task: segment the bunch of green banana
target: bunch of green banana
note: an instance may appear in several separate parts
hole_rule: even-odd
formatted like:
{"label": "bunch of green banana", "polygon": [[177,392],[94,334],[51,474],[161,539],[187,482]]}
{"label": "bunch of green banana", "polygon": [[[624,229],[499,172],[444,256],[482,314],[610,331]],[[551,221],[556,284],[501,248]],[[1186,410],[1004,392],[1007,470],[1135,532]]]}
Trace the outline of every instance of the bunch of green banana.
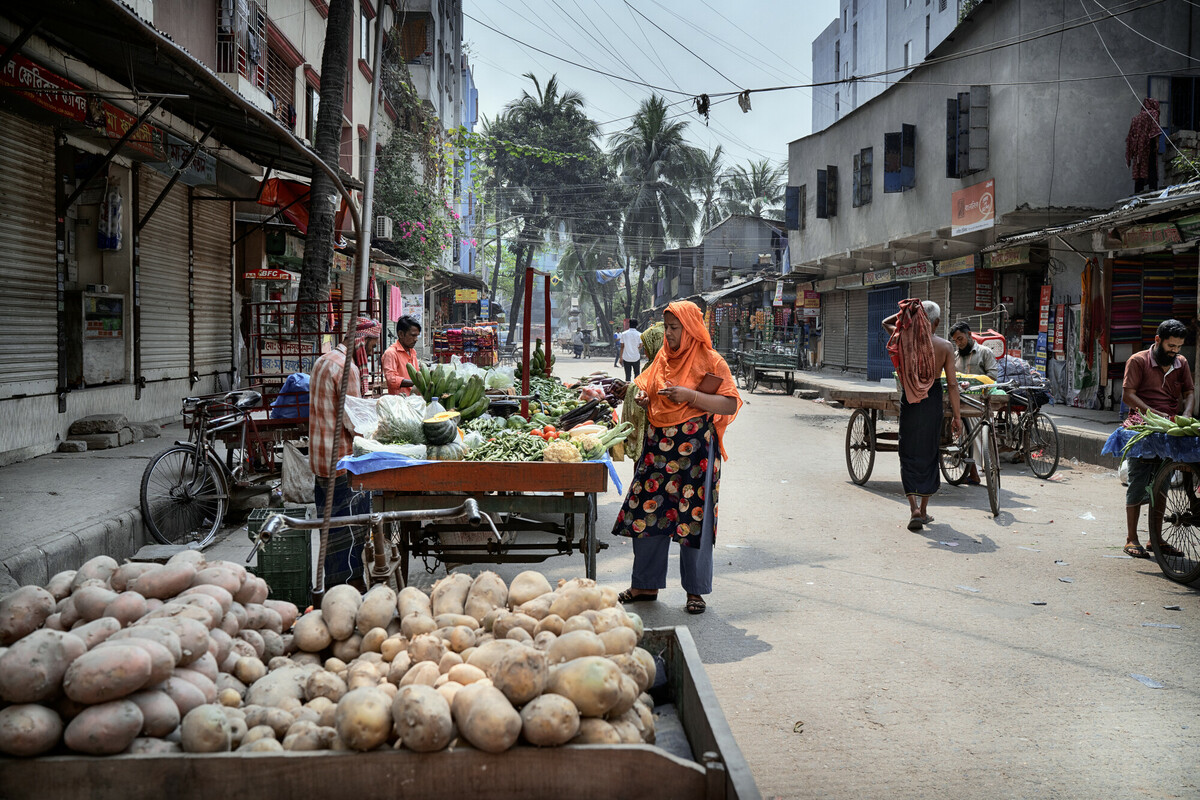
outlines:
{"label": "bunch of green banana", "polygon": [[452,368],[442,364],[432,368],[408,364],[406,367],[415,389],[427,404],[437,399],[447,410],[458,410],[464,421],[477,417],[487,410],[490,400],[484,393],[485,386],[481,376],[476,375],[464,381]]}
{"label": "bunch of green banana", "polygon": [[[547,354],[543,351],[541,338],[535,340],[535,348],[530,357],[530,377],[548,377],[551,373],[556,359],[553,353]],[[518,379],[523,377],[523,370],[522,365],[518,364],[515,371],[515,375]]]}
{"label": "bunch of green banana", "polygon": [[1200,420],[1182,415],[1177,415],[1173,420],[1158,414],[1150,409],[1148,409],[1141,415],[1143,422],[1130,426],[1131,430],[1137,431],[1136,435],[1129,440],[1123,451],[1123,456],[1127,454],[1130,448],[1135,444],[1153,433],[1162,433],[1173,437],[1200,436]]}
{"label": "bunch of green banana", "polygon": [[443,403],[448,410],[459,410],[463,421],[468,421],[484,413],[488,408],[491,399],[484,394],[485,388],[483,379],[477,375],[473,375],[466,381],[460,381],[455,392],[447,396]]}

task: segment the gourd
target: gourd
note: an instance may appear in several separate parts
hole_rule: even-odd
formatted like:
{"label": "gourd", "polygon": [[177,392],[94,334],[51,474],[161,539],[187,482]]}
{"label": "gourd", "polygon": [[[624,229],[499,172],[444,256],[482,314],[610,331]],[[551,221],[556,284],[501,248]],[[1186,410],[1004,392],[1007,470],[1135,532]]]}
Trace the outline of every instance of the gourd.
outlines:
{"label": "gourd", "polygon": [[427,444],[431,446],[444,445],[455,441],[458,436],[458,422],[461,415],[455,411],[445,411],[423,420],[422,429]]}
{"label": "gourd", "polygon": [[427,458],[430,460],[443,461],[451,461],[462,460],[467,450],[464,444],[460,441],[455,440],[449,443],[440,445],[427,445]]}

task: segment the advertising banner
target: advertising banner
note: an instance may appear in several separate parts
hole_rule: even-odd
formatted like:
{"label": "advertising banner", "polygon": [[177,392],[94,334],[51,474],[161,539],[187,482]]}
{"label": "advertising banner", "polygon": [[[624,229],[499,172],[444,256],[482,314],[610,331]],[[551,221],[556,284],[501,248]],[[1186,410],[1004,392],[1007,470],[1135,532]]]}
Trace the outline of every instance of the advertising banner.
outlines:
{"label": "advertising banner", "polygon": [[895,267],[895,277],[897,281],[909,281],[928,280],[934,277],[935,273],[934,261],[925,260],[909,264],[902,265]]}
{"label": "advertising banner", "polygon": [[975,272],[975,311],[990,311],[994,306],[993,281],[993,272],[989,269],[980,269]]}
{"label": "advertising banner", "polygon": [[956,236],[994,227],[995,219],[995,181],[990,179],[983,182],[955,191],[952,195],[951,219],[952,235]]}
{"label": "advertising banner", "polygon": [[456,289],[454,303],[474,303],[479,301],[479,291],[476,289]]}

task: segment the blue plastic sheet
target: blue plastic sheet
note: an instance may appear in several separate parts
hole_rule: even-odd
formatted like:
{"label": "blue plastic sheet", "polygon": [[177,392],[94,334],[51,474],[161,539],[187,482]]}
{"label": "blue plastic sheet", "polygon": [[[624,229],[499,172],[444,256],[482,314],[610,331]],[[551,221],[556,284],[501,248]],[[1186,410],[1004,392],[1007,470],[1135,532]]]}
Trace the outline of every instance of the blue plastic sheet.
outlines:
{"label": "blue plastic sheet", "polygon": [[[390,469],[417,466],[425,464],[438,464],[447,462],[414,459],[394,453],[377,452],[354,456],[343,457],[337,464],[339,470],[345,470],[356,475]],[[595,460],[605,463],[614,488],[619,494],[623,494],[623,486],[609,454],[606,452],[602,458]]]}
{"label": "blue plastic sheet", "polygon": [[[1152,433],[1133,445],[1127,456],[1138,458],[1162,458],[1185,462],[1200,462],[1200,437],[1187,436],[1175,437],[1160,433]],[[1107,440],[1102,450],[1103,454],[1121,458],[1124,447],[1138,432],[1122,427],[1113,432]]]}

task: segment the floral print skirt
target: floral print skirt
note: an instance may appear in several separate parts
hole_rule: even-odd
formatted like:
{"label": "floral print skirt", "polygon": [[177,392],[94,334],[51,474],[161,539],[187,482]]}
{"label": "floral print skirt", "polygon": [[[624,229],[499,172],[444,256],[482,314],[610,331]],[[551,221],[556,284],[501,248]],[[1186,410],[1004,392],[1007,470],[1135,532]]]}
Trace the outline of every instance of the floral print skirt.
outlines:
{"label": "floral print skirt", "polygon": [[634,477],[613,529],[613,534],[637,537],[670,536],[682,546],[699,547],[706,518],[715,536],[721,463],[714,425],[709,416],[698,416],[679,425],[660,428],[649,425],[642,455],[635,463]]}

